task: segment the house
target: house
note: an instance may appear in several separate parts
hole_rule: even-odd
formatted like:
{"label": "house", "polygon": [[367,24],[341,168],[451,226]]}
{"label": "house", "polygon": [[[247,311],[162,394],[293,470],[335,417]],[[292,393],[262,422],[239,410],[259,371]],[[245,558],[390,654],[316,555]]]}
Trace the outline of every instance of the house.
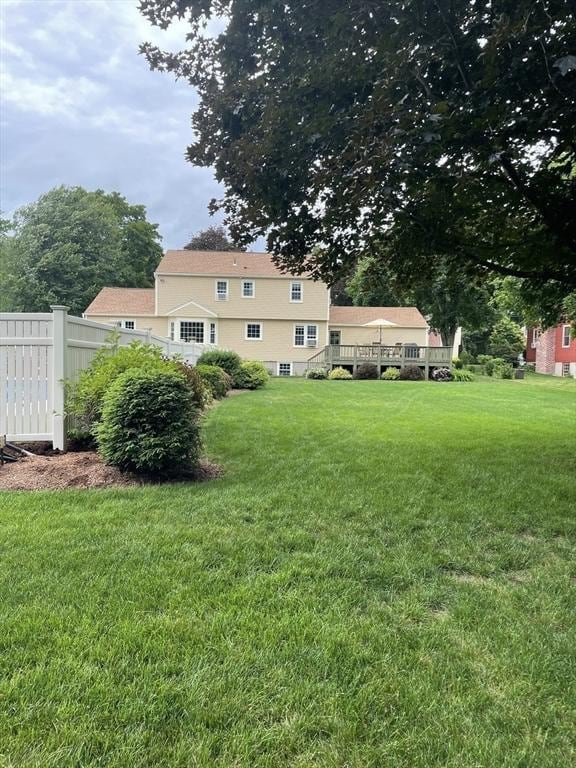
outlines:
{"label": "house", "polygon": [[[178,341],[207,343],[234,350],[244,358],[260,360],[276,375],[294,375],[303,373],[313,362],[324,365],[341,364],[355,366],[361,357],[373,357],[372,347],[393,348],[396,364],[400,360],[399,351],[406,346],[416,363],[426,364],[424,349],[428,349],[428,326],[420,312],[414,307],[331,307],[329,286],[306,275],[295,276],[281,271],[268,254],[258,253],[173,250],[166,252],[155,272],[155,287],[150,289],[103,288],[84,313],[85,318],[118,325],[125,328],[150,329],[154,334]],[[337,346],[342,355],[320,359],[322,351],[329,345]],[[367,348],[353,355],[346,345],[355,345]],[[378,361],[385,368],[388,359],[380,351]],[[448,365],[453,354],[442,349]]]}
{"label": "house", "polygon": [[571,376],[576,378],[576,340],[571,335],[571,325],[564,323],[543,331],[540,327],[534,326],[530,327],[527,332],[526,362],[534,364],[536,372],[558,376]]}

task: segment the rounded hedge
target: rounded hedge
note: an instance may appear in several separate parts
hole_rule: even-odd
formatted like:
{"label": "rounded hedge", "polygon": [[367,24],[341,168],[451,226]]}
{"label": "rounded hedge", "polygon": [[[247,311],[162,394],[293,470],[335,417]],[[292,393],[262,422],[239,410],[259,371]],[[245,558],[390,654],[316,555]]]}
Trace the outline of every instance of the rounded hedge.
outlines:
{"label": "rounded hedge", "polygon": [[374,364],[369,362],[365,362],[359,365],[358,365],[353,375],[353,378],[359,380],[378,379],[378,367]]}
{"label": "rounded hedge", "polygon": [[306,376],[307,379],[319,380],[323,380],[327,379],[328,374],[324,368],[312,368],[307,371]]}
{"label": "rounded hedge", "polygon": [[400,375],[400,369],[396,367],[387,368],[382,374],[380,379],[384,380],[397,380]]}
{"label": "rounded hedge", "polygon": [[401,370],[398,378],[401,380],[414,381],[420,381],[425,379],[425,375],[423,371],[419,366],[411,365],[412,366],[407,366],[402,369]]}
{"label": "rounded hedge", "polygon": [[232,379],[234,386],[238,386],[236,379],[240,372],[242,361],[239,355],[235,352],[229,350],[215,349],[203,352],[197,360],[197,365],[206,365],[217,366],[224,370]]}
{"label": "rounded hedge", "polygon": [[351,380],[353,377],[351,373],[347,370],[341,367],[335,367],[328,375],[328,379],[333,380]]}
{"label": "rounded hedge", "polygon": [[270,377],[268,372],[264,365],[258,361],[244,361],[241,365],[240,370],[236,378],[236,386],[242,389],[257,389],[265,386],[268,382]]}
{"label": "rounded hedge", "polygon": [[151,476],[167,476],[198,462],[201,447],[197,414],[192,394],[183,376],[176,373],[132,369],[118,376],[104,397],[101,422],[96,429],[98,448],[104,461],[123,470]]}
{"label": "rounded hedge", "polygon": [[217,399],[224,398],[233,385],[233,378],[217,365],[197,364],[195,369],[205,383],[210,389],[213,397]]}

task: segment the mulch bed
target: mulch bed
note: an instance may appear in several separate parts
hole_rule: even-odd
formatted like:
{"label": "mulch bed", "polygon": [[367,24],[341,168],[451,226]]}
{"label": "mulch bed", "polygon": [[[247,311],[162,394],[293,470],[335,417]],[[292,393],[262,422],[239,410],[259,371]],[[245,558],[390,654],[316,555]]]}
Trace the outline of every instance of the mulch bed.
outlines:
{"label": "mulch bed", "polygon": [[[13,463],[7,463],[0,467],[0,490],[90,489],[101,488],[138,486],[151,482],[136,476],[122,473],[116,468],[105,465],[96,452],[84,451],[22,458]],[[211,479],[221,476],[222,471],[219,466],[203,460],[198,467],[172,479],[168,482],[189,481],[199,481]]]}

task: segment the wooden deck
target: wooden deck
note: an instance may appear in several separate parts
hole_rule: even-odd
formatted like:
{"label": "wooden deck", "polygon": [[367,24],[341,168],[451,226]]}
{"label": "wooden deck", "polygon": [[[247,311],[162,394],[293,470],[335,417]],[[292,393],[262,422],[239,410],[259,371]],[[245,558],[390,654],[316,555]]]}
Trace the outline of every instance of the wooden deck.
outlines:
{"label": "wooden deck", "polygon": [[452,368],[452,347],[435,347],[411,345],[402,345],[388,346],[377,344],[371,345],[328,345],[308,360],[308,369],[316,367],[323,367],[329,369],[339,366],[350,368],[355,371],[358,365],[369,362],[378,366],[380,372],[389,367],[403,368],[410,365],[416,365],[423,368],[427,379],[431,368],[444,367]]}

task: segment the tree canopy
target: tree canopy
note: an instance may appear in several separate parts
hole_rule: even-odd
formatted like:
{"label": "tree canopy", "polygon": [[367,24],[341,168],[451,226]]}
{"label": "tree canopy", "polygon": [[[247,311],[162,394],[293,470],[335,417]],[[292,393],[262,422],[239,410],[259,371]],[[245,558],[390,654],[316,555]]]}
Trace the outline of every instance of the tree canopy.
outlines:
{"label": "tree canopy", "polygon": [[245,249],[235,246],[235,245],[228,236],[224,226],[211,226],[192,235],[189,242],[184,246],[184,250],[216,251],[241,251]]}
{"label": "tree canopy", "polygon": [[35,202],[18,210],[11,224],[12,234],[0,237],[2,253],[3,309],[7,311],[47,311],[51,304],[66,304],[73,314],[81,314],[103,286],[109,285],[137,287],[153,286],[153,273],[162,255],[158,226],[147,221],[145,206],[131,205],[118,193],[90,192],[80,187],[61,187],[54,189],[43,195]]}
{"label": "tree canopy", "polygon": [[[413,276],[438,255],[453,254],[453,266],[472,274],[505,274],[524,279],[527,290],[545,287],[554,313],[559,311],[564,296],[576,287],[576,142],[574,118],[576,86],[576,13],[573,0],[480,0],[424,0],[377,3],[372,0],[234,0],[140,0],[141,11],[154,24],[165,27],[178,17],[190,20],[189,49],[174,55],[147,43],[141,47],[151,66],[187,79],[199,94],[200,104],[192,119],[196,139],[188,151],[189,160],[198,166],[213,166],[226,194],[211,207],[223,209],[234,241],[246,244],[262,234],[280,263],[293,270],[311,269],[314,275],[332,281],[367,252],[378,252],[398,275]],[[225,30],[215,39],[206,32],[206,22],[215,17],[227,19]]]}

